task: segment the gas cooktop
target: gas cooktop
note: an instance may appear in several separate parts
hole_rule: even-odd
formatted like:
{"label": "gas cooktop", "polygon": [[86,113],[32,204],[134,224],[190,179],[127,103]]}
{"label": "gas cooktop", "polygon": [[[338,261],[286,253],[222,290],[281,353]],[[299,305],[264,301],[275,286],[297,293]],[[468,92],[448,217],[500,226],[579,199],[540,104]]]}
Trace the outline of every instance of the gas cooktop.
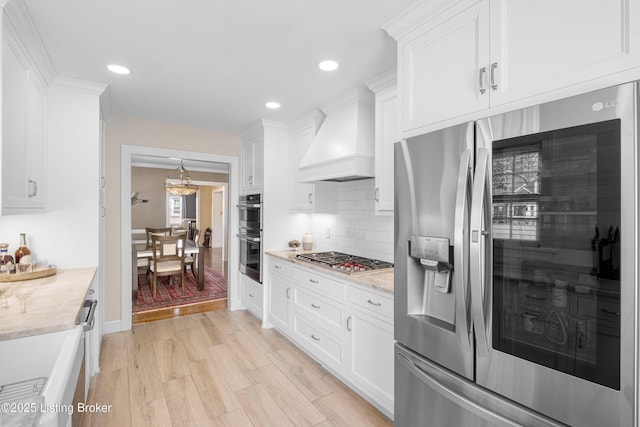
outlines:
{"label": "gas cooktop", "polygon": [[393,268],[393,264],[388,262],[336,252],[322,252],[296,255],[297,259],[315,264],[324,266],[331,269],[349,274],[369,272]]}

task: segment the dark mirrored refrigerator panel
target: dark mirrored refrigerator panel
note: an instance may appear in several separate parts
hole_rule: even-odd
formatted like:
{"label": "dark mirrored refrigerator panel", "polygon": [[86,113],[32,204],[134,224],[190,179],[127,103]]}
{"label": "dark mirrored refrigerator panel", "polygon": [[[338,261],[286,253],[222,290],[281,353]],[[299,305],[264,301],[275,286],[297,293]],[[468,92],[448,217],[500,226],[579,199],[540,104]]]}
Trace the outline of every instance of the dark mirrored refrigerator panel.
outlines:
{"label": "dark mirrored refrigerator panel", "polygon": [[492,149],[492,214],[494,302],[493,347],[506,353],[616,390],[620,390],[620,254],[621,214],[620,119],[494,141]]}

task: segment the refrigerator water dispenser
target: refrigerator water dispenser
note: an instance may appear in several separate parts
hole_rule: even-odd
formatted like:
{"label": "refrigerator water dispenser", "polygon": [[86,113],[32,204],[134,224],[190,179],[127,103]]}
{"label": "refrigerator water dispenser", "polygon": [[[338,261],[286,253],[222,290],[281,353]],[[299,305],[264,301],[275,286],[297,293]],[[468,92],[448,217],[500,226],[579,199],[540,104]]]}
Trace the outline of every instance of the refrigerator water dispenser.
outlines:
{"label": "refrigerator water dispenser", "polygon": [[415,279],[411,281],[413,289],[409,294],[412,301],[408,301],[409,314],[418,315],[424,315],[441,320],[448,324],[453,325],[455,312],[454,308],[455,298],[451,290],[451,282],[453,269],[451,251],[449,239],[436,237],[413,235],[410,241],[410,257],[417,261],[414,271]]}

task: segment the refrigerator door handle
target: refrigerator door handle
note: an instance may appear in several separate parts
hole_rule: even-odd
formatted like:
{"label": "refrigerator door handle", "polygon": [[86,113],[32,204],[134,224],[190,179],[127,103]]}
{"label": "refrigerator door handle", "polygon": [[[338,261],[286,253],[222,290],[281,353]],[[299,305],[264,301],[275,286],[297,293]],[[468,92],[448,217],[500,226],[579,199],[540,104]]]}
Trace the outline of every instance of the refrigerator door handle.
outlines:
{"label": "refrigerator door handle", "polygon": [[428,387],[438,392],[439,395],[451,401],[462,408],[474,413],[491,423],[490,425],[498,427],[521,427],[521,424],[516,423],[508,419],[485,408],[461,394],[441,383],[426,372],[419,366],[402,353],[396,351],[397,360],[405,366],[411,373]]}
{"label": "refrigerator door handle", "polygon": [[454,248],[454,259],[458,267],[456,276],[456,296],[461,296],[456,301],[456,325],[461,328],[459,337],[464,347],[471,347],[471,314],[469,308],[469,233],[469,227],[470,205],[472,185],[472,177],[471,150],[465,150],[460,157],[460,162],[457,185],[455,217]]}
{"label": "refrigerator door handle", "polygon": [[490,238],[489,228],[488,224],[491,220],[490,203],[489,197],[490,193],[489,168],[489,151],[485,148],[478,148],[476,160],[476,171],[473,188],[470,225],[471,229],[470,252],[471,302],[477,341],[477,351],[480,356],[488,356],[489,347],[487,333],[486,316],[487,309],[486,299],[488,295],[487,270],[486,265],[488,252],[485,247]]}

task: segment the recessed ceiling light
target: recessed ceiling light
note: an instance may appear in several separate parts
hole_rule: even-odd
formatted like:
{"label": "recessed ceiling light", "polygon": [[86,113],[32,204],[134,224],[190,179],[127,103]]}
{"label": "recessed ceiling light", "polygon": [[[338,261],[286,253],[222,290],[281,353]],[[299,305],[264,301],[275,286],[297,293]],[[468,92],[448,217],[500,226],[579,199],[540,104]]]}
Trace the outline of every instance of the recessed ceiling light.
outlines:
{"label": "recessed ceiling light", "polygon": [[318,66],[321,70],[326,71],[332,71],[336,70],[339,66],[339,65],[336,61],[330,60],[324,60],[318,64]]}
{"label": "recessed ceiling light", "polygon": [[115,64],[111,64],[107,66],[107,68],[114,73],[126,75],[131,73],[131,71],[129,68],[119,65]]}
{"label": "recessed ceiling light", "polygon": [[278,109],[282,106],[277,102],[274,102],[273,101],[265,103],[265,106],[270,109]]}

